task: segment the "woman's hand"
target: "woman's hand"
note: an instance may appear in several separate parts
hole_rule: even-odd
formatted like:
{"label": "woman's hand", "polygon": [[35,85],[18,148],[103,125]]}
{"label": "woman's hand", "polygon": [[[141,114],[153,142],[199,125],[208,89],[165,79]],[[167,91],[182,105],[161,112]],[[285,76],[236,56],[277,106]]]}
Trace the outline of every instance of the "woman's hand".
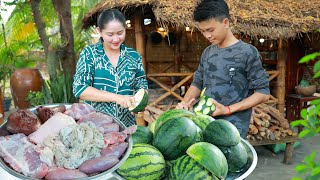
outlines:
{"label": "woman's hand", "polygon": [[116,102],[116,103],[125,108],[128,108],[135,105],[135,98],[133,96],[119,95],[118,96]]}

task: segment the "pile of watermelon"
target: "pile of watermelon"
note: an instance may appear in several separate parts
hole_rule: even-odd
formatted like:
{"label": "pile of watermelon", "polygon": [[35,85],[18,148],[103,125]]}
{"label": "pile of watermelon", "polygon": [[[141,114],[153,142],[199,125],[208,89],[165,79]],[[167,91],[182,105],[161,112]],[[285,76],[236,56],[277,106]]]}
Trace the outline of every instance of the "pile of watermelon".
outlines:
{"label": "pile of watermelon", "polygon": [[174,109],[165,112],[155,121],[148,127],[138,126],[137,130],[132,136],[134,144],[131,152],[128,158],[116,172],[125,179],[200,179],[226,179],[228,172],[239,172],[246,166],[248,157],[246,149],[240,141],[240,135],[235,126],[228,121],[221,119],[216,120],[207,115],[197,115],[189,111]]}

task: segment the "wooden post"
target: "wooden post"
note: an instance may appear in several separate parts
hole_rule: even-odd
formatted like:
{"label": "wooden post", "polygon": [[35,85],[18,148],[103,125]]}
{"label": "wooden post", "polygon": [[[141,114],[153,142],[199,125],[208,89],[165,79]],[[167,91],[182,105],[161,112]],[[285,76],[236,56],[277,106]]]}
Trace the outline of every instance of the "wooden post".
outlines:
{"label": "wooden post", "polygon": [[144,27],[143,18],[142,14],[141,9],[137,9],[136,13],[134,15],[134,22],[135,30],[136,48],[137,51],[142,57],[143,66],[144,68],[147,75],[146,57],[146,49],[145,36]]}
{"label": "wooden post", "polygon": [[286,50],[287,45],[285,40],[281,39],[279,39],[278,44],[278,52],[277,67],[279,74],[277,79],[276,96],[278,100],[278,110],[282,113],[284,112],[285,104],[285,83],[286,65],[286,60],[287,54]]}

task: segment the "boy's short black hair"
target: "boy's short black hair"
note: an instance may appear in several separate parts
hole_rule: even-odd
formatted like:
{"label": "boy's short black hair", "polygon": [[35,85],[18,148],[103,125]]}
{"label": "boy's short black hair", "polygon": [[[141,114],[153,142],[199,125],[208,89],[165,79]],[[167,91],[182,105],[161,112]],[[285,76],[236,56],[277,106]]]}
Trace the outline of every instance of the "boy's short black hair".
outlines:
{"label": "boy's short black hair", "polygon": [[200,0],[197,5],[194,11],[193,16],[193,17],[196,22],[200,22],[212,19],[214,19],[221,22],[226,18],[230,19],[229,9],[227,3],[223,0]]}

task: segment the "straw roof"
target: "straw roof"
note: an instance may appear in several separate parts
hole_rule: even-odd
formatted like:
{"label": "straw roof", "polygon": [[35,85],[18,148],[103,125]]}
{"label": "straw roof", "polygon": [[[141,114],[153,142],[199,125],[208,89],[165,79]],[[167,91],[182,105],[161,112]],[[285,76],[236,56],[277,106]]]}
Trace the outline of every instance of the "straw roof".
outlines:
{"label": "straw roof", "polygon": [[[320,27],[320,3],[316,0],[243,0],[227,0],[230,10],[230,14],[233,22],[232,23],[233,32],[252,36],[267,37],[272,39],[285,38],[290,38],[295,37],[301,33],[305,33],[310,32]],[[183,27],[187,26],[192,27],[196,27],[192,19],[193,10],[196,4],[197,0],[185,0],[181,1],[163,0],[102,0],[97,6],[89,11],[83,20],[83,27],[86,28],[95,24],[97,15],[104,9],[109,8],[117,8],[123,11],[135,11],[137,6],[151,9],[159,25],[179,27]]]}

